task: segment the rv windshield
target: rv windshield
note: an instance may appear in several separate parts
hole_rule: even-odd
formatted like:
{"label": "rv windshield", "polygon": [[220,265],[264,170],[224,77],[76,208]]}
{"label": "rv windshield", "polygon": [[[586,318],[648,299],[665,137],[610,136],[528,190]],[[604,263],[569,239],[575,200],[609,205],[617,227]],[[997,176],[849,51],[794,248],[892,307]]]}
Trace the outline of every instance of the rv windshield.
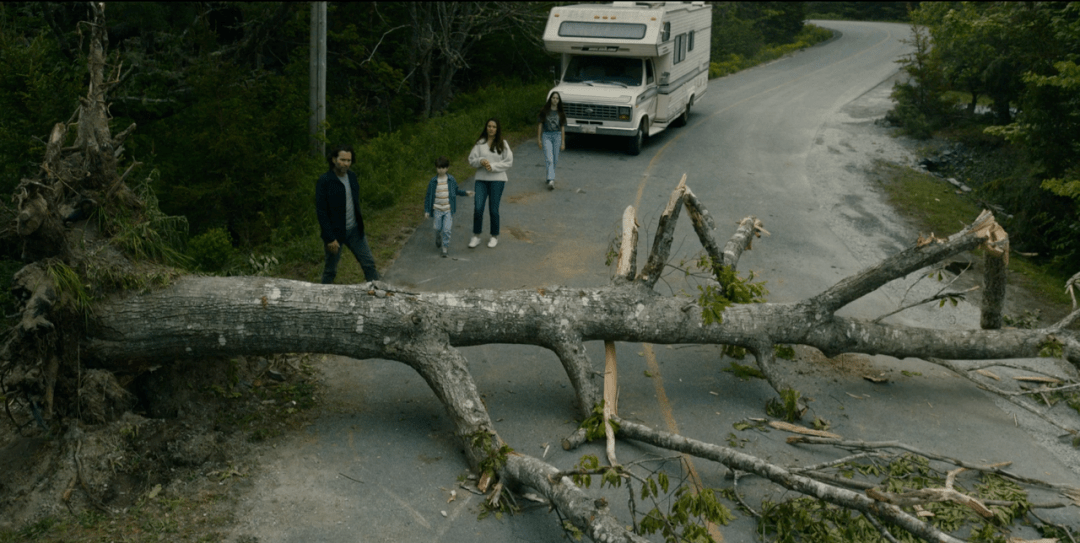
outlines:
{"label": "rv windshield", "polygon": [[623,86],[642,86],[643,66],[641,58],[630,58],[591,56],[573,56],[564,75],[563,81],[569,83],[604,84],[611,84]]}

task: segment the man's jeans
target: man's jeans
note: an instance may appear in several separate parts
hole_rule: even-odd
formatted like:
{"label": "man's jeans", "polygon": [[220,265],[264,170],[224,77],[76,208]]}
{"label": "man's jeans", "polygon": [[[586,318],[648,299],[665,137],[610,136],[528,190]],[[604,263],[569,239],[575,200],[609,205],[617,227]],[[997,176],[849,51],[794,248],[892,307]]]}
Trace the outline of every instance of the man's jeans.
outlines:
{"label": "man's jeans", "polygon": [[555,180],[555,169],[557,165],[562,141],[561,132],[551,132],[545,131],[541,133],[541,137],[547,172],[547,180]]}
{"label": "man's jeans", "polygon": [[499,212],[499,204],[505,185],[505,181],[488,181],[476,180],[474,188],[475,192],[473,226],[473,233],[478,236],[482,233],[483,219],[483,215],[485,204],[485,200],[490,200],[490,213],[491,227],[490,232],[492,237],[497,237],[500,231]]}
{"label": "man's jeans", "polygon": [[337,254],[333,254],[324,245],[325,265],[322,277],[322,284],[332,284],[336,277],[337,269],[342,253],[346,246],[354,254],[363,271],[366,281],[378,280],[379,276],[376,270],[373,256],[366,241],[366,236],[360,236],[357,229],[353,229],[347,232],[345,243],[340,245]]}

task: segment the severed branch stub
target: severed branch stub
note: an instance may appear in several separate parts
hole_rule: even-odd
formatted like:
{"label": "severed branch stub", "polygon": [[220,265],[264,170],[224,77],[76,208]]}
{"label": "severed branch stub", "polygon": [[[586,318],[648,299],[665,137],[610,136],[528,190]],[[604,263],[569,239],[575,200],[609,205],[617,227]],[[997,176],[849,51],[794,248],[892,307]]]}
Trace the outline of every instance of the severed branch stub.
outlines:
{"label": "severed branch stub", "polygon": [[624,279],[628,281],[632,281],[637,272],[636,268],[636,264],[638,233],[638,225],[635,210],[633,206],[628,206],[624,211],[622,221],[622,231],[620,247],[617,266],[616,277]]}
{"label": "severed branch stub", "polygon": [[679,183],[671,195],[668,203],[660,218],[656,234],[653,241],[653,245],[647,261],[640,273],[637,280],[651,289],[658,280],[667,262],[676,225],[683,202],[686,190],[686,174],[683,175]]}

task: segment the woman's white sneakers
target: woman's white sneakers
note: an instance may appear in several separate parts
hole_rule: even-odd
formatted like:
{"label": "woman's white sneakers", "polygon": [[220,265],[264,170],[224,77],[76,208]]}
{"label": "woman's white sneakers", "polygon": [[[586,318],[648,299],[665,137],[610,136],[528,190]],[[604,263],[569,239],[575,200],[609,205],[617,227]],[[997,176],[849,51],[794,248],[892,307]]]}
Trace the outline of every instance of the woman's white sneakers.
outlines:
{"label": "woman's white sneakers", "polygon": [[[473,236],[470,241],[468,245],[469,248],[473,248],[477,247],[480,243],[480,238],[477,236]],[[487,245],[489,248],[493,248],[497,246],[498,242],[497,237],[491,237]]]}
{"label": "woman's white sneakers", "polygon": [[554,190],[555,186],[555,184],[554,180],[548,180],[547,182],[547,186],[548,190]]}

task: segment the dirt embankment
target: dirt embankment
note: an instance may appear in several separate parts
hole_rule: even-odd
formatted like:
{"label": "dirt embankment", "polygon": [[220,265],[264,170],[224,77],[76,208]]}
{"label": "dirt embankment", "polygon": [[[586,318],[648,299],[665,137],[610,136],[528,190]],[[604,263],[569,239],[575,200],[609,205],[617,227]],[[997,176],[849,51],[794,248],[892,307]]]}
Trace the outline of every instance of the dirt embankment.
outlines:
{"label": "dirt embankment", "polygon": [[[81,541],[103,536],[126,538],[170,534],[170,540],[205,540],[229,525],[236,502],[249,488],[250,477],[258,468],[255,452],[263,447],[272,447],[276,439],[303,426],[317,402],[316,373],[307,356],[284,356],[269,358],[257,357],[180,363],[153,371],[126,384],[136,407],[110,423],[93,426],[37,420],[32,413],[13,412],[0,418],[0,536],[7,531],[27,538],[41,534],[41,541]],[[49,526],[67,523],[59,540]]]}

